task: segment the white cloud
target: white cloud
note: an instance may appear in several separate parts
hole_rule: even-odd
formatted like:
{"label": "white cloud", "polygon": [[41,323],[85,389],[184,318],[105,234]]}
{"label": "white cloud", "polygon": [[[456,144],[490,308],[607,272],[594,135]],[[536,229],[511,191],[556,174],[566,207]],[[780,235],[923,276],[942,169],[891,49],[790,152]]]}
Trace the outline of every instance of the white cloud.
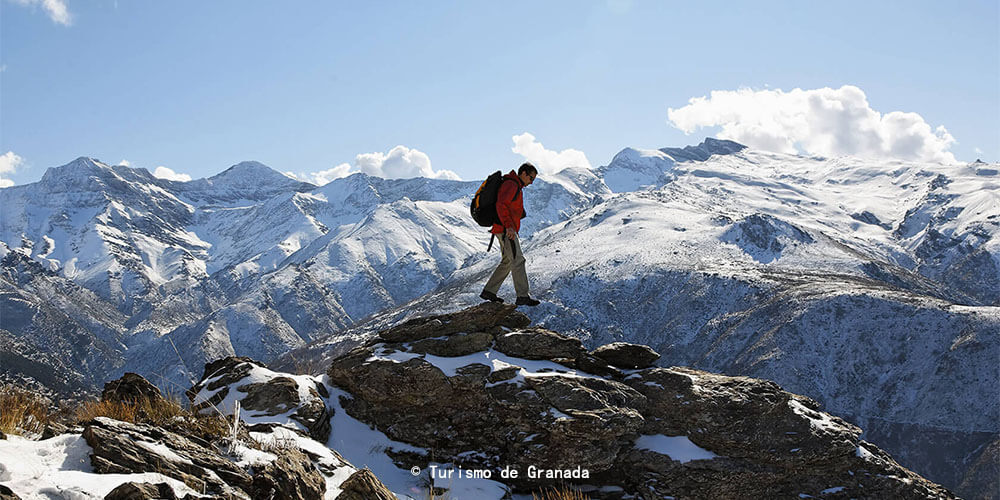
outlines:
{"label": "white cloud", "polygon": [[122,159],[118,164],[119,165],[129,167],[131,167],[131,163],[127,160],[126,159]]}
{"label": "white cloud", "polygon": [[982,151],[979,147],[975,147],[974,150],[974,151],[976,154],[981,155],[983,154],[983,149]]}
{"label": "white cloud", "polygon": [[173,181],[186,182],[192,179],[190,175],[178,173],[167,167],[163,166],[157,166],[153,173],[155,177]]}
{"label": "white cloud", "polygon": [[295,174],[291,172],[285,172],[290,175],[300,180],[312,183],[316,185],[321,186],[333,180],[347,176],[357,171],[352,171],[352,166],[346,162],[330,169],[306,174]]}
{"label": "white cloud", "polygon": [[345,177],[358,172],[389,179],[396,179],[420,177],[455,180],[462,180],[455,172],[448,170],[434,170],[428,156],[421,151],[398,145],[386,153],[366,153],[357,155],[353,165],[344,163],[327,170],[305,174],[299,174],[287,173],[297,178],[318,185],[323,185],[335,179]]}
{"label": "white cloud", "polygon": [[64,0],[13,0],[15,3],[26,6],[41,6],[53,22],[67,26],[71,25],[72,19]]}
{"label": "white cloud", "polygon": [[566,149],[559,152],[548,150],[531,134],[526,132],[512,137],[514,144],[511,151],[520,155],[537,167],[540,173],[553,174],[567,167],[576,167],[593,168],[583,152],[575,149]]}
{"label": "white cloud", "polygon": [[710,97],[693,97],[685,107],[667,110],[669,121],[676,127],[689,134],[701,127],[722,126],[718,138],[734,140],[756,149],[787,153],[804,153],[825,156],[851,155],[865,157],[956,163],[956,158],[948,150],[956,141],[942,125],[934,129],[917,113],[894,111],[883,115],[871,108],[863,91],[858,87],[847,85],[837,89],[826,88],[810,90],[795,89],[791,91],[741,89],[734,91],[712,91]]}
{"label": "white cloud", "polygon": [[19,156],[11,151],[8,152],[0,156],[0,188],[13,186],[14,182],[10,179],[6,177],[24,164],[23,158]]}

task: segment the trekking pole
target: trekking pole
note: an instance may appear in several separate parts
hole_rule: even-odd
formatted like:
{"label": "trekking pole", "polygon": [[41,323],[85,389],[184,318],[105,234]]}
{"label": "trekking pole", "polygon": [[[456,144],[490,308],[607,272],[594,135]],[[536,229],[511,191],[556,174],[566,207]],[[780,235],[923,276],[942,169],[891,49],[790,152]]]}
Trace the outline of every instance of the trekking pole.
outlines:
{"label": "trekking pole", "polygon": [[504,236],[510,243],[512,254],[512,259],[516,260],[517,256],[517,248],[515,245],[515,240],[516,239],[507,237],[505,233]]}

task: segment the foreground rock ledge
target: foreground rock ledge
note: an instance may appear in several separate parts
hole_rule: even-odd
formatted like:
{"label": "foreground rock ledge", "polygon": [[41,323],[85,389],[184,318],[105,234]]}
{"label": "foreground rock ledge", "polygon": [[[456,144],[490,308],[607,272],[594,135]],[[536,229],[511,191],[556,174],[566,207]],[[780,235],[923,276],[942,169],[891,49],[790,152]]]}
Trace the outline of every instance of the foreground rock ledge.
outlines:
{"label": "foreground rock ledge", "polygon": [[[500,480],[521,491],[564,483],[619,487],[587,493],[596,498],[618,498],[627,495],[643,498],[797,498],[801,495],[844,498],[955,498],[950,492],[898,465],[892,458],[872,444],[859,440],[861,429],[822,411],[814,400],[783,391],[773,382],[742,377],[729,377],[681,367],[622,370],[614,367],[645,366],[657,358],[649,348],[617,345],[587,353],[578,340],[539,328],[528,328],[524,317],[511,306],[487,303],[452,314],[412,320],[381,333],[377,339],[333,361],[328,372],[331,381],[353,395],[340,401],[347,413],[399,441],[434,450],[433,462],[451,462],[466,469],[490,469],[496,480],[505,466],[521,471],[518,478]],[[585,471],[589,478],[528,477],[529,469]],[[396,457],[400,466],[426,466],[433,458],[409,455]]]}

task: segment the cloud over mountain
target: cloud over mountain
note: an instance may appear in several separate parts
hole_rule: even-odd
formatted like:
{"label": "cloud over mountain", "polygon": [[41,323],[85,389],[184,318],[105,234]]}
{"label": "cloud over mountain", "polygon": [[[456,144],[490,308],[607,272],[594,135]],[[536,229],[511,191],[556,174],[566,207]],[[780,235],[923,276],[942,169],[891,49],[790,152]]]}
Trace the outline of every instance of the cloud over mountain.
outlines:
{"label": "cloud over mountain", "polygon": [[577,167],[592,168],[584,152],[573,149],[565,149],[561,151],[547,150],[532,134],[526,132],[512,137],[514,144],[511,151],[520,155],[538,168],[542,174],[552,174],[569,167]]}
{"label": "cloud over mountain", "polygon": [[933,129],[918,113],[895,111],[884,114],[872,109],[864,92],[858,87],[846,85],[838,89],[826,88],[809,90],[795,89],[790,91],[741,89],[734,91],[712,91],[709,97],[693,97],[685,107],[667,110],[670,123],[688,134],[702,127],[722,126],[719,138],[731,139],[754,148],[785,153],[804,153],[825,156],[853,156],[953,163],[957,160],[948,150],[955,140],[943,126]]}
{"label": "cloud over mountain", "polygon": [[167,167],[163,166],[159,166],[154,170],[153,175],[156,177],[168,180],[175,181],[186,182],[192,179],[190,175],[178,173]]}
{"label": "cloud over mountain", "polygon": [[319,185],[323,185],[333,180],[359,172],[387,179],[401,179],[419,177],[425,177],[434,179],[461,180],[455,172],[448,170],[434,170],[427,154],[419,150],[397,145],[387,153],[376,152],[360,154],[356,156],[354,164],[343,163],[332,168],[326,170],[304,174],[289,174],[306,181]]}
{"label": "cloud over mountain", "polygon": [[15,185],[13,181],[4,177],[12,173],[23,164],[23,159],[19,156],[11,151],[8,152],[0,156],[0,188],[12,186]]}

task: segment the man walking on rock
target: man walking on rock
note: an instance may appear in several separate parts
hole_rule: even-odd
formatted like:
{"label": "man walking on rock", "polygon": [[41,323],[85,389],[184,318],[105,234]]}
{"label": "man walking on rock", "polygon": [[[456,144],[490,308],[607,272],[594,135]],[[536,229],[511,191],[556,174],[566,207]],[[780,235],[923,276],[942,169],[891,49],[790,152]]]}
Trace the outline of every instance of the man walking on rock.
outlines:
{"label": "man walking on rock", "polygon": [[501,285],[509,274],[513,274],[513,282],[517,296],[516,305],[537,306],[540,302],[529,296],[529,286],[525,268],[525,259],[518,240],[518,234],[520,227],[520,220],[527,215],[524,211],[522,189],[532,184],[537,174],[537,169],[529,163],[523,163],[516,174],[513,170],[504,177],[497,194],[496,211],[501,224],[494,224],[490,232],[500,237],[501,261],[480,294],[481,299],[502,303],[504,301],[496,295]]}

